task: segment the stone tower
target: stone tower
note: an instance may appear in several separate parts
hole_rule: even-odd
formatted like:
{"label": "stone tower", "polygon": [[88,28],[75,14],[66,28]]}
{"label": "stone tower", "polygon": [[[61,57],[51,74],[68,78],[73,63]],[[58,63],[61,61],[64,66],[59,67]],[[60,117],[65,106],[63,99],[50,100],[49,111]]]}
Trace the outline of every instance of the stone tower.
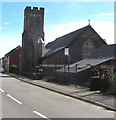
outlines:
{"label": "stone tower", "polygon": [[20,72],[24,74],[31,75],[33,75],[36,71],[36,67],[41,63],[39,63],[41,56],[42,58],[44,47],[44,29],[43,31],[44,27],[44,8],[40,8],[40,10],[38,10],[38,7],[32,7],[34,8],[28,7],[26,7],[24,13],[24,30],[22,36],[22,46],[21,63],[21,67]]}

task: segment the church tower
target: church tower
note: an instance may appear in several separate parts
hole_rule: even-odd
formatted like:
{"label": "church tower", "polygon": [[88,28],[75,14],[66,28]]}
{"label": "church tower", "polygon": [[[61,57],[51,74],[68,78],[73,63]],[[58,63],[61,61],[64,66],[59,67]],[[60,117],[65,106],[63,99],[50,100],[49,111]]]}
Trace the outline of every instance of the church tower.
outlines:
{"label": "church tower", "polygon": [[35,73],[36,71],[36,67],[41,63],[39,62],[41,57],[42,57],[44,48],[44,8],[40,8],[40,10],[38,10],[38,7],[32,7],[34,8],[28,7],[26,7],[24,13],[24,30],[22,36],[22,46],[21,63],[21,67],[20,72],[24,74],[31,75]]}

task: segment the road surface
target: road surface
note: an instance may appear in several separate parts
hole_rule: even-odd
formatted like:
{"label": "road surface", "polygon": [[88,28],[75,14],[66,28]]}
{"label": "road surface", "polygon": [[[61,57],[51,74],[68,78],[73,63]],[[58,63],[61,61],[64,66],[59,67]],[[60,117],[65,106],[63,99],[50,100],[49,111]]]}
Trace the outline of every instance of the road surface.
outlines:
{"label": "road surface", "polygon": [[69,97],[50,91],[24,82],[18,80],[5,74],[0,74],[0,83],[2,83],[2,85],[0,88],[0,94],[2,98],[2,107],[1,105],[2,111],[2,118],[41,118],[45,119],[60,118],[114,118],[114,112],[106,110],[97,106]]}

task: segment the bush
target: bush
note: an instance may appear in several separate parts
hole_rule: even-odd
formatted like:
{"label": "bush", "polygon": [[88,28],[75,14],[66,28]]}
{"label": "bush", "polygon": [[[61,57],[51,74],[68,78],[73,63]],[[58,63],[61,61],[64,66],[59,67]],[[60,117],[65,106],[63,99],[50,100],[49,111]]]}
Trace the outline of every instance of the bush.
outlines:
{"label": "bush", "polygon": [[10,66],[13,68],[18,68],[17,65],[13,64]]}
{"label": "bush", "polygon": [[116,95],[116,72],[113,73],[112,71],[109,71],[109,76],[108,80],[109,84],[109,88],[107,92],[109,94]]}
{"label": "bush", "polygon": [[12,73],[18,73],[19,69],[18,69],[17,65],[14,64],[10,66],[12,67],[8,68],[10,69],[8,70]]}

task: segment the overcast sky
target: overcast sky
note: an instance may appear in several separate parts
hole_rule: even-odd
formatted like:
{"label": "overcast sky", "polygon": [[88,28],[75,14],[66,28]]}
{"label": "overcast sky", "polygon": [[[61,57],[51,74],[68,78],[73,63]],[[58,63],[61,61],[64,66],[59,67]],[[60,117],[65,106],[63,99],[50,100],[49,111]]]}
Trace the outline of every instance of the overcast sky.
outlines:
{"label": "overcast sky", "polygon": [[52,41],[58,37],[88,25],[88,20],[91,19],[90,23],[91,25],[98,34],[104,39],[106,39],[107,44],[114,44],[114,1],[110,0],[110,2],[62,2],[14,2],[1,2],[0,5],[2,12],[0,12],[0,23],[1,21],[0,28],[0,58],[2,57],[8,52],[19,45],[22,45],[23,22],[24,20],[24,10],[26,6],[37,7],[44,7],[45,9],[45,21],[44,26],[45,38],[45,42],[46,44],[51,41]]}

